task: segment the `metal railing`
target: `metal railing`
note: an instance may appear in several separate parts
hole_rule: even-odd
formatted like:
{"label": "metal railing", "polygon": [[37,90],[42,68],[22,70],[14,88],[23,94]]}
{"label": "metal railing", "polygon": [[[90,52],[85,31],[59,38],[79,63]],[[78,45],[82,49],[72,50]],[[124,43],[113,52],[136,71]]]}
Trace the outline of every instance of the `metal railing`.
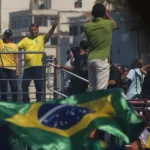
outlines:
{"label": "metal railing", "polygon": [[[86,79],[76,74],[66,70],[62,68],[60,70],[69,74],[79,79],[80,80],[84,81],[84,82],[88,83],[90,82]],[[47,86],[50,91],[54,92],[54,93],[59,95],[63,97],[69,97],[67,95],[63,94],[64,93],[57,91],[59,90],[54,90],[58,88],[55,87],[55,89],[51,89],[50,86],[49,81],[47,85]],[[48,67],[50,71],[50,68],[54,67],[55,69],[56,70],[57,70],[56,65],[56,63],[53,63],[49,62],[48,65],[50,67]],[[49,72],[49,71],[48,70],[48,72]],[[55,77],[56,77],[56,76],[55,75]]]}
{"label": "metal railing", "polygon": [[[47,64],[49,60],[47,60],[47,57],[45,52],[28,52],[20,51],[18,52],[0,52],[0,58],[2,58],[3,55],[14,54],[14,55],[18,54],[19,58],[19,65],[18,67],[19,71],[19,75],[16,79],[10,78],[2,78],[0,79],[0,83],[6,80],[10,82],[11,80],[11,82],[15,80],[17,81],[18,91],[16,92],[12,92],[9,83],[8,86],[8,90],[9,91],[5,92],[0,91],[2,92],[0,94],[6,94],[9,100],[11,99],[11,95],[14,94],[18,94],[18,99],[21,103],[22,101],[22,95],[25,94],[29,94],[30,96],[31,101],[35,101],[35,99],[36,99],[34,95],[38,94],[42,94],[42,100],[46,101],[44,100],[50,99],[50,95],[49,90],[47,93],[47,84],[46,86],[47,78],[47,72],[46,74],[47,68]],[[42,78],[35,78],[23,79],[24,65],[25,60],[23,56],[27,54],[30,55],[34,54],[38,55],[42,55],[42,61],[41,59],[42,65]],[[32,81],[29,87],[29,92],[23,92],[22,89],[22,81],[29,81],[27,80],[41,81],[42,83],[42,91],[40,92],[35,92],[35,90],[34,88],[35,86]],[[0,68],[10,68],[10,70],[12,66],[8,66],[4,65],[5,66],[0,66]],[[13,66],[14,70],[16,67],[17,66]],[[0,63],[2,60],[2,59],[0,59]],[[33,67],[35,67],[34,65]],[[2,86],[1,88],[3,88]]]}

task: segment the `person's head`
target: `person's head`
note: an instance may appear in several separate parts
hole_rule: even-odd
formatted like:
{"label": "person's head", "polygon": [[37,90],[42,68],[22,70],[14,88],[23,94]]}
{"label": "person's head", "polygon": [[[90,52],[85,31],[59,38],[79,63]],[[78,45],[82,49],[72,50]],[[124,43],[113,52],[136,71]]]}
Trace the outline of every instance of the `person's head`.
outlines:
{"label": "person's head", "polygon": [[31,38],[36,38],[37,37],[39,32],[39,28],[37,24],[31,24],[29,28],[30,34],[31,34]]}
{"label": "person's head", "polygon": [[123,76],[126,77],[129,71],[129,67],[125,65],[122,66],[123,72]]}
{"label": "person's head", "polygon": [[143,60],[140,58],[138,58],[134,60],[131,65],[131,69],[141,68],[143,65]]}
{"label": "person's head", "polygon": [[9,29],[7,29],[4,33],[3,37],[3,41],[6,43],[8,43],[12,42],[12,37],[13,35],[11,30]]}
{"label": "person's head", "polygon": [[89,45],[88,41],[84,40],[82,40],[79,45],[80,49],[80,55],[87,54],[88,52]]}
{"label": "person's head", "polygon": [[127,66],[124,67],[124,72],[128,72],[127,73],[129,72],[129,67]]}
{"label": "person's head", "polygon": [[72,56],[73,58],[73,54],[71,50],[67,50],[67,60],[69,60]]}
{"label": "person's head", "polygon": [[70,54],[75,58],[79,56],[79,47],[74,46],[76,47],[71,47],[70,49],[71,53]]}
{"label": "person's head", "polygon": [[105,15],[106,10],[104,5],[100,3],[97,3],[93,6],[92,11],[92,16],[95,18],[99,18],[100,16],[102,19]]}

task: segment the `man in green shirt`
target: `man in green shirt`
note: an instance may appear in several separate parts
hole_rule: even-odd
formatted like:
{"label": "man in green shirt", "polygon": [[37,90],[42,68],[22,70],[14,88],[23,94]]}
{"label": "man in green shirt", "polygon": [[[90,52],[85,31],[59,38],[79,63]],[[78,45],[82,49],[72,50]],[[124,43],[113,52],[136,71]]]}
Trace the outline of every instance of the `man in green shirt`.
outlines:
{"label": "man in green shirt", "polygon": [[[98,3],[94,5],[92,11],[93,20],[90,22],[86,24],[85,23],[84,30],[85,34],[90,45],[91,50],[90,50],[88,58],[88,66],[89,80],[93,90],[104,89],[106,89],[108,84],[109,76],[109,71],[110,73],[109,66],[109,62],[108,62],[110,55],[110,51],[112,40],[112,30],[115,28],[117,28],[117,24],[109,14],[103,4]],[[103,19],[106,15],[107,19]]]}

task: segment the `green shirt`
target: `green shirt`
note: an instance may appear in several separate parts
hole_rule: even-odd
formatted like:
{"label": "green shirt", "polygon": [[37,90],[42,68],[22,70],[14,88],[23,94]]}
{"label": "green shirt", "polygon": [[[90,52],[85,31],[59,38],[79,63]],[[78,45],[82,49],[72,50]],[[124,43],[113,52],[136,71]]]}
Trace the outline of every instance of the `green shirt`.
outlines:
{"label": "green shirt", "polygon": [[84,29],[84,31],[88,41],[89,41],[91,49],[89,53],[88,59],[90,60],[97,59],[105,60],[108,57],[110,57],[110,51],[112,40],[112,32],[113,28],[116,28],[116,22],[113,20],[100,18],[96,18],[92,20],[94,21],[85,24]]}

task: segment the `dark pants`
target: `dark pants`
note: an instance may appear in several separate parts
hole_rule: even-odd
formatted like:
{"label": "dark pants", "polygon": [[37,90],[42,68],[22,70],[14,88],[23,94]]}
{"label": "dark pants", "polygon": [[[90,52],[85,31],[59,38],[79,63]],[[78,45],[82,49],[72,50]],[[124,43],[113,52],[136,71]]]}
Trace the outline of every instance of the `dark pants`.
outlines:
{"label": "dark pants", "polygon": [[[82,80],[77,78],[77,77],[72,76],[71,79],[71,88],[69,89],[69,93],[70,95],[81,94],[87,91],[88,87],[88,83]],[[86,71],[81,71],[78,73],[74,73],[81,77],[88,80],[88,72]]]}
{"label": "dark pants", "polygon": [[41,101],[42,97],[43,79],[42,81],[43,77],[42,79],[43,75],[43,67],[29,67],[31,68],[24,69],[23,79],[22,84],[22,89],[24,94],[23,95],[23,102],[25,103],[29,103],[30,101],[29,96],[29,92],[28,94],[29,90],[28,89],[30,85],[30,83],[33,79],[35,85],[36,91],[36,98],[38,102]]}
{"label": "dark pants", "polygon": [[3,124],[0,122],[0,150],[9,150],[9,137],[10,133],[9,135],[9,130],[7,125]]}
{"label": "dark pants", "polygon": [[1,68],[1,72],[0,70],[1,74],[2,72],[1,79],[3,79],[1,82],[1,94],[2,92],[1,96],[1,100],[7,101],[7,96],[8,84],[8,80],[11,88],[12,96],[12,100],[13,102],[17,102],[18,96],[18,87],[16,77],[16,70],[7,69],[5,68]]}

